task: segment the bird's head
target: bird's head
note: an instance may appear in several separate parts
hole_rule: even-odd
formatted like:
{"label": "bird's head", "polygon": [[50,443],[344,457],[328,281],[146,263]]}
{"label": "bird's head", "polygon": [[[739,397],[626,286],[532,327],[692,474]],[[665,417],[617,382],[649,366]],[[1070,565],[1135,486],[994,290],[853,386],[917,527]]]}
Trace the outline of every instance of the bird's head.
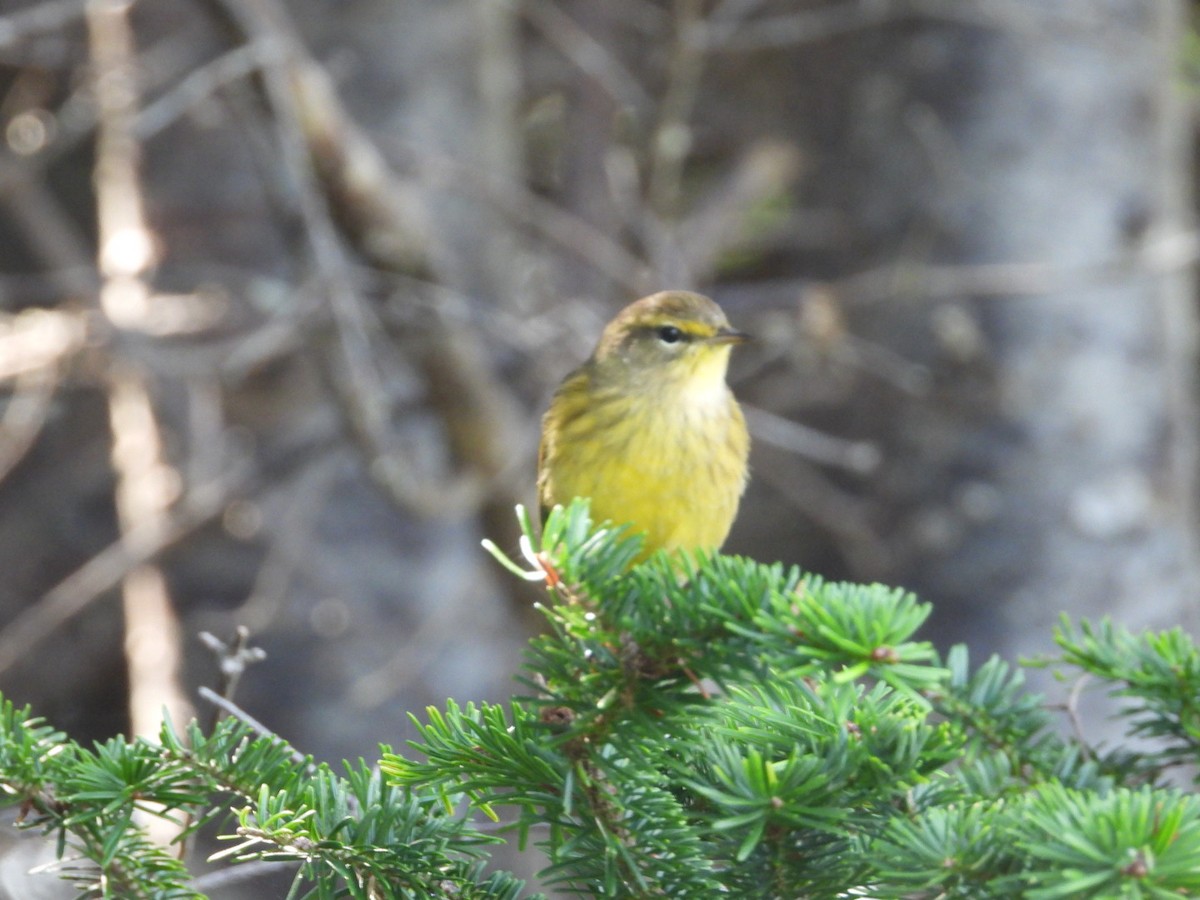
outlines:
{"label": "bird's head", "polygon": [[593,357],[594,363],[602,369],[634,381],[643,380],[646,389],[685,389],[691,392],[720,391],[724,397],[724,379],[732,346],[747,340],[749,336],[732,329],[723,311],[714,301],[700,294],[684,291],[664,291],[646,297],[631,304],[615,317],[604,330]]}

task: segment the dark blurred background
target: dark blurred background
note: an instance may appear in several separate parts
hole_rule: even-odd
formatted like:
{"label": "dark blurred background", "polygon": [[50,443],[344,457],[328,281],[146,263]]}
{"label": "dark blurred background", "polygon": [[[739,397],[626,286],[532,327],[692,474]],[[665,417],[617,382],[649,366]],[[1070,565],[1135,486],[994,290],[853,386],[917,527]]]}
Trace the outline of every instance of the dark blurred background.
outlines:
{"label": "dark blurred background", "polygon": [[537,628],[536,590],[506,575],[478,546],[485,535],[516,551],[515,503],[531,503],[539,417],[560,377],[586,357],[605,321],[630,299],[668,287],[706,291],[757,341],[736,356],[731,379],[752,423],[754,477],[726,551],[797,564],[830,578],[901,584],[936,604],[925,634],[943,646],[965,640],[975,659],[1047,653],[1057,615],[1112,615],[1131,626],[1195,625],[1197,425],[1193,151],[1199,50],[1187,3],[1165,0],[0,0],[0,691],[82,740],[155,730],[160,710],[212,718],[195,689],[226,686],[201,630],[229,642],[240,625],[268,656],[241,677],[234,702],[318,759],[369,757],[410,735],[409,710],[510,695],[524,640]]}

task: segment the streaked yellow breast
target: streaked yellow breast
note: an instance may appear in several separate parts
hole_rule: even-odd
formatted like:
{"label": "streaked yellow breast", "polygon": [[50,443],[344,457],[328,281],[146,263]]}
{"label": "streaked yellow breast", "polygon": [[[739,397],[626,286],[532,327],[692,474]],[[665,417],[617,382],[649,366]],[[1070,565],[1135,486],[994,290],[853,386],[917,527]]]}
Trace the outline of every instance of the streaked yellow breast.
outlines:
{"label": "streaked yellow breast", "polygon": [[[746,480],[749,440],[742,412],[722,379],[692,377],[632,390],[628,384],[609,388],[593,383],[584,368],[562,385],[545,417],[539,471],[539,499],[544,507],[566,503],[576,496],[590,497],[593,520],[631,523],[634,531],[646,533],[643,557],[659,549],[719,549],[734,520]],[[719,376],[725,374],[722,358]]]}

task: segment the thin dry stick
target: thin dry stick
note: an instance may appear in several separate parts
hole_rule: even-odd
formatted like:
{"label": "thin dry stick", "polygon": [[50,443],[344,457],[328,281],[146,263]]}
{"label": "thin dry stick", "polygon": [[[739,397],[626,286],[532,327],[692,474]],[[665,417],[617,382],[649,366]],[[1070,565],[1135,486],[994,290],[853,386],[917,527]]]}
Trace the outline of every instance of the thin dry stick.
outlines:
{"label": "thin dry stick", "polygon": [[144,219],[139,171],[140,148],[133,131],[137,106],[137,88],[133,58],[135,50],[128,15],[128,0],[89,0],[87,7],[89,46],[93,64],[95,101],[98,109],[98,122],[94,176],[98,224],[98,258],[101,277],[100,302],[102,311],[116,326],[136,330],[149,318],[150,289],[144,277],[155,261],[154,242]]}
{"label": "thin dry stick", "polygon": [[668,84],[658,109],[659,117],[650,148],[651,169],[648,187],[650,212],[662,219],[672,219],[678,216],[682,199],[682,171],[691,146],[691,129],[689,123],[696,103],[705,60],[705,43],[692,35],[703,32],[705,25],[701,0],[675,0],[675,35],[667,70]]}
{"label": "thin dry stick", "polygon": [[[219,0],[251,42],[266,42],[275,49],[262,73],[266,98],[274,117],[281,160],[295,186],[311,254],[336,327],[339,370],[335,372],[342,406],[352,431],[371,459],[371,473],[401,506],[427,515],[443,515],[478,508],[486,492],[483,474],[476,470],[438,482],[417,470],[396,439],[391,424],[391,404],[376,361],[372,337],[374,321],[357,290],[354,272],[332,212],[338,198],[364,196],[364,176],[385,190],[392,187],[380,154],[340,112],[340,105],[324,71],[305,51],[283,5],[274,0]],[[388,208],[376,203],[370,214],[391,216],[389,227],[398,234],[406,230],[400,219],[403,202]],[[401,254],[400,269],[412,262],[409,246]],[[341,119],[347,128],[330,131],[328,124]]]}
{"label": "thin dry stick", "polygon": [[12,14],[0,16],[0,49],[19,46],[22,42],[37,34],[58,31],[64,28],[74,20],[82,17],[84,13],[84,0],[51,0]]}
{"label": "thin dry stick", "polygon": [[[784,143],[762,142],[748,148],[728,177],[706,195],[689,202],[687,214],[677,223],[675,239],[686,270],[697,284],[713,280],[724,254],[731,249],[748,245],[750,215],[765,201],[784,196],[799,175],[801,160],[794,147]],[[794,222],[779,225],[779,233],[794,233]],[[760,240],[770,235],[759,235]]]}
{"label": "thin dry stick", "polygon": [[521,5],[521,10],[532,25],[575,66],[611,92],[613,99],[619,103],[643,110],[653,108],[652,100],[635,76],[601,43],[597,41],[555,3],[548,0],[535,0]]}
{"label": "thin dry stick", "polygon": [[326,195],[320,190],[296,101],[294,84],[307,70],[297,61],[295,71],[272,66],[263,72],[281,144],[281,158],[297,186],[300,209],[312,257],[328,295],[338,340],[344,382],[339,385],[350,423],[372,459],[371,472],[406,507],[432,515],[477,505],[481,485],[472,477],[451,480],[433,489],[419,477],[410,460],[400,452],[390,422],[390,401],[378,367],[372,342],[372,317],[364,307],[356,287],[352,267],[338,235]]}
{"label": "thin dry stick", "polygon": [[1068,716],[1072,730],[1080,747],[1084,759],[1091,759],[1093,755],[1086,739],[1082,718],[1079,711],[1079,703],[1082,693],[1090,679],[1089,673],[1083,673],[1073,684],[1064,708]]}
{"label": "thin dry stick", "polygon": [[265,63],[262,44],[250,44],[236,48],[192,71],[177,84],[140,110],[135,125],[136,135],[144,141],[156,135],[227,86],[257,73]]}
{"label": "thin dry stick", "polygon": [[0,634],[0,675],[9,669],[66,622],[78,615],[99,598],[122,583],[133,570],[149,563],[162,552],[220,515],[230,498],[246,478],[244,471],[217,483],[193,487],[185,498],[175,505],[167,523],[143,522],[125,531],[121,538],[91,558],[15,618]]}
{"label": "thin dry stick", "polygon": [[229,619],[256,632],[264,631],[271,626],[284,606],[295,573],[311,565],[313,535],[321,506],[326,502],[342,466],[341,454],[330,454],[308,466],[295,483],[288,486],[287,499],[276,518],[283,524],[273,534],[247,599],[230,613]]}
{"label": "thin dry stick", "polygon": [[81,229],[64,208],[60,200],[48,187],[43,175],[45,162],[40,156],[17,163],[10,157],[0,156],[0,199],[5,217],[18,228],[33,257],[44,264],[47,278],[56,284],[59,294],[66,297],[92,297],[98,286],[91,245]]}
{"label": "thin dry stick", "polygon": [[692,284],[711,276],[721,255],[742,238],[747,213],[764,199],[785,192],[796,173],[798,162],[794,151],[781,145],[760,144],[745,155],[735,173],[714,194],[701,203],[690,203],[691,215],[685,212],[683,177],[692,144],[692,122],[710,47],[704,36],[712,25],[701,0],[674,0],[674,37],[667,63],[667,84],[658,109],[658,119],[649,149],[650,170],[644,214],[639,225],[653,254],[656,271],[669,283]]}
{"label": "thin dry stick", "polygon": [[[157,735],[164,706],[176,723],[191,719],[191,711],[178,686],[177,674],[181,653],[178,626],[162,572],[156,564],[148,562],[134,567],[125,577],[122,588],[126,634],[125,648],[130,677],[130,714],[135,734],[150,737]],[[137,524],[146,523],[152,535],[165,529],[168,508],[178,490],[178,473],[164,462],[160,435],[145,378],[133,369],[118,365],[111,371],[108,392],[113,466],[117,473],[116,504],[123,535],[128,535]]]}
{"label": "thin dry stick", "polygon": [[[704,38],[717,50],[728,52],[759,52],[770,49],[784,49],[877,28],[903,20],[924,19],[933,22],[960,23],[967,26],[996,29],[1034,39],[1046,33],[1049,25],[1061,28],[1072,28],[1084,33],[1104,29],[1106,13],[1090,0],[1046,4],[1043,8],[1014,0],[909,0],[848,0],[806,10],[752,18],[741,14],[714,17],[714,28]],[[1122,49],[1130,53],[1127,43]]]}
{"label": "thin dry stick", "polygon": [[275,733],[264,724],[239,707],[232,701],[222,696],[209,688],[202,686],[197,690],[200,697],[220,710],[244,723],[254,730],[260,737],[273,739],[288,747],[293,761],[300,765],[311,768],[311,762],[301,753],[288,745],[286,741]]}
{"label": "thin dry stick", "polygon": [[[522,82],[522,54],[518,13],[511,5],[498,3],[473,4],[478,37],[474,81],[479,93],[480,114],[478,120],[477,161],[482,168],[509,181],[522,181],[526,168],[524,156],[525,140],[521,126],[523,97]],[[481,248],[480,257],[497,296],[509,301],[521,296],[527,289],[525,266],[513,262],[521,258],[522,241],[512,228],[498,227],[501,223],[491,220],[496,215],[489,212],[489,216],[479,221],[490,235]]]}
{"label": "thin dry stick", "polygon": [[696,37],[715,49],[722,51],[751,51],[816,42],[844,34],[876,27],[912,12],[906,3],[887,2],[881,3],[875,0],[860,1],[820,7],[795,13],[749,18],[741,15],[721,18],[713,23],[714,27],[706,33],[697,33]]}
{"label": "thin dry stick", "polygon": [[842,552],[859,572],[886,572],[890,559],[890,551],[873,524],[870,504],[852,496],[839,488],[810,465],[804,464],[789,467],[766,464],[756,468],[756,478],[831,534],[837,539]]}
{"label": "thin dry stick", "polygon": [[459,190],[476,194],[521,225],[535,231],[543,238],[575,256],[633,294],[646,293],[657,282],[644,261],[622,246],[619,242],[578,215],[538,196],[521,185],[492,178],[485,173],[443,157],[438,158],[413,148],[413,161],[422,175]]}
{"label": "thin dry stick", "polygon": [[882,452],[874,442],[842,439],[762,409],[743,404],[746,420],[755,438],[782,449],[804,457],[812,462],[826,464],[862,475],[871,474],[882,463]]}
{"label": "thin dry stick", "polygon": [[0,317],[0,381],[34,373],[59,366],[63,361],[82,347],[88,335],[86,318],[78,314],[37,309],[30,309],[12,317]]}
{"label": "thin dry stick", "polygon": [[49,409],[59,383],[59,373],[56,367],[45,367],[17,376],[12,395],[0,417],[0,481],[4,480],[31,449],[46,422]]}
{"label": "thin dry stick", "polygon": [[444,654],[451,639],[457,633],[456,622],[462,611],[462,607],[451,599],[437,604],[434,608],[401,643],[384,663],[356,680],[349,693],[349,703],[358,708],[378,708],[396,696],[405,686],[413,683],[430,663]]}
{"label": "thin dry stick", "polygon": [[[95,78],[94,89],[99,114],[94,177],[98,219],[98,257],[101,276],[100,307],[117,328],[138,329],[150,321],[151,294],[145,275],[154,262],[154,242],[144,219],[139,174],[139,145],[133,131],[138,102],[134,65],[135,46],[128,16],[131,4],[125,0],[89,0],[87,7],[89,46]],[[179,474],[164,461],[160,432],[146,378],[136,367],[116,361],[109,372],[108,398],[112,441],[112,462],[117,475],[115,498],[121,532],[126,538],[138,529],[160,537],[168,522],[168,508],[179,490]],[[122,582],[126,634],[125,649],[130,681],[130,716],[133,733],[152,738],[157,735],[164,709],[173,722],[186,722],[194,715],[177,681],[181,652],[178,623],[160,567],[148,561],[131,569]],[[175,838],[178,827],[161,818],[149,821],[154,838],[165,843]]]}
{"label": "thin dry stick", "polygon": [[1019,261],[966,265],[934,265],[908,262],[861,271],[832,283],[832,288],[853,302],[892,302],[898,293],[938,299],[965,295],[1003,299],[1016,295],[1038,295],[1091,286],[1102,286],[1131,276],[1172,274],[1190,268],[1200,260],[1200,235],[1193,231],[1177,230],[1150,234],[1140,245],[1125,252],[1086,265],[1068,266],[1032,261]]}

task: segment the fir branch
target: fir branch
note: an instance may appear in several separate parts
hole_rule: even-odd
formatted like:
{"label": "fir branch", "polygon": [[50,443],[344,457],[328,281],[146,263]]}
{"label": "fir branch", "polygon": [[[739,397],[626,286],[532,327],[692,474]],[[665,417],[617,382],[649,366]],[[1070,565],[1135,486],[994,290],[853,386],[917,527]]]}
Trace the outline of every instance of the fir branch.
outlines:
{"label": "fir branch", "polygon": [[[59,869],[85,896],[200,897],[184,865],[149,842],[134,818],[140,810],[192,820],[188,831],[222,817],[228,848],[216,860],[253,865],[286,860],[295,866],[294,896],[516,900],[525,890],[519,879],[486,868],[493,845],[513,834],[522,846],[533,836],[549,855],[546,882],[576,894],[600,897],[873,898],[887,900],[1191,896],[1200,890],[1200,801],[1191,793],[1135,784],[1173,764],[1200,762],[1196,709],[1200,692],[1200,653],[1179,630],[1134,636],[1108,622],[1060,627],[1063,660],[1123,699],[1131,734],[1159,738],[1161,747],[1118,746],[1103,754],[1058,731],[1041,697],[1028,691],[1020,672],[997,658],[973,670],[963,647],[941,660],[913,635],[930,611],[909,594],[881,587],[829,583],[800,571],[722,555],[658,555],[634,566],[638,541],[611,527],[592,528],[584,503],[553,511],[539,539],[525,520],[521,574],[546,582],[548,632],[531,641],[523,680],[529,694],[505,704],[448,704],[427,711],[405,756],[384,748],[378,770],[361,760],[338,771],[302,755],[258,723],[228,717],[210,729],[164,727],[159,744],[117,738],[86,750],[11,703],[0,703],[0,787],[21,806],[23,824],[60,834],[59,850],[83,859]],[[473,823],[472,809],[502,823],[498,833],[484,833]]]}
{"label": "fir branch", "polygon": [[1132,735],[1163,739],[1163,746],[1154,756],[1155,766],[1159,769],[1185,762],[1194,762],[1200,751],[1200,650],[1191,637],[1178,627],[1158,632],[1146,630],[1137,636],[1106,618],[1095,624],[1083,619],[1075,627],[1064,616],[1055,632],[1055,641],[1063,651],[1060,663],[1077,667],[1107,682],[1109,694],[1127,700],[1121,712],[1129,720]]}

